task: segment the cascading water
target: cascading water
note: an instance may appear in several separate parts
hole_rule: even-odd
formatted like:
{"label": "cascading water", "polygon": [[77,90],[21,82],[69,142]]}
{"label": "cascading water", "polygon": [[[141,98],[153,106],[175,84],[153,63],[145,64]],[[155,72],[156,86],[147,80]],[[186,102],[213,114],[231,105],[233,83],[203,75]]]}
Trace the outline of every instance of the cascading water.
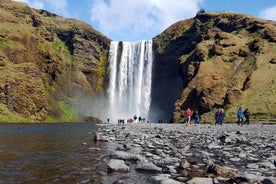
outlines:
{"label": "cascading water", "polygon": [[136,42],[122,42],[112,41],[110,46],[109,57],[109,73],[110,79],[107,93],[108,97],[108,109],[107,116],[114,122],[118,119],[124,119],[133,118],[134,115],[147,119],[150,106],[151,98],[152,63],[153,62],[152,49],[152,40],[143,40]]}

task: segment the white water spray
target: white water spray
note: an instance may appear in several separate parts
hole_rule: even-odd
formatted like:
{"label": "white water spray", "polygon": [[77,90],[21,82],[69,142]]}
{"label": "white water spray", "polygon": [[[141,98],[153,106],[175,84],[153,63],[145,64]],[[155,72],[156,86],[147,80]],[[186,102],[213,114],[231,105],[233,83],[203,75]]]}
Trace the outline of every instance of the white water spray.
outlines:
{"label": "white water spray", "polygon": [[[106,116],[111,119],[112,122],[116,122],[118,118],[119,119],[124,119],[133,118],[134,115],[140,116],[143,118],[147,119],[149,111],[151,100],[151,91],[152,69],[153,56],[152,55],[152,40],[143,40],[136,42],[122,42],[112,41],[110,46],[109,57],[109,73],[110,79],[107,93],[108,97],[108,112],[106,112]],[[122,47],[119,45],[122,44]]]}

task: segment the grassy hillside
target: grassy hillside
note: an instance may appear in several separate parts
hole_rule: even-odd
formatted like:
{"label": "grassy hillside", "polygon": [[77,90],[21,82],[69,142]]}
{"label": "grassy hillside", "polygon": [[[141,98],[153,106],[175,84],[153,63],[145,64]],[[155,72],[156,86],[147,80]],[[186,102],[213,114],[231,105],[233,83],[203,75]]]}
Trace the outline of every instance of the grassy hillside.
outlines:
{"label": "grassy hillside", "polygon": [[85,23],[77,20],[64,18],[43,10],[38,10],[30,8],[24,3],[20,3],[8,0],[0,0],[0,88],[0,122],[19,122],[70,121],[79,121],[80,118],[76,109],[72,109],[73,98],[75,93],[81,91],[92,94],[102,90],[104,86],[108,50],[110,40],[106,37]]}
{"label": "grassy hillside", "polygon": [[[169,114],[174,122],[180,122],[183,118],[183,113],[186,108],[197,109],[203,116],[213,120],[214,111],[219,108],[223,108],[226,112],[228,121],[234,121],[237,107],[249,108],[254,119],[274,119],[276,114],[276,86],[275,82],[276,74],[276,23],[241,14],[222,12],[224,13],[200,13],[194,18],[177,22],[153,39],[155,55],[153,78],[152,109],[160,114]],[[32,9],[25,4],[7,0],[0,0],[0,122],[69,122],[82,120],[79,113],[72,104],[76,103],[75,93],[95,94],[100,93],[105,89],[107,78],[107,62],[110,40],[84,22],[72,19],[67,19],[43,10]]]}
{"label": "grassy hillside", "polygon": [[188,107],[192,109],[197,108],[204,117],[208,117],[210,121],[213,121],[214,113],[218,108],[222,108],[226,111],[227,117],[227,121],[235,121],[238,107],[249,108],[254,119],[273,119],[276,115],[276,67],[275,63],[276,57],[276,23],[271,21],[262,20],[251,16],[233,13],[199,13],[195,18],[178,22],[173,25],[159,35],[154,38],[156,53],[156,58],[160,61],[160,65],[174,64],[179,72],[183,82],[182,90],[175,104],[175,108],[173,114],[173,122],[179,122],[183,117],[183,113]]}

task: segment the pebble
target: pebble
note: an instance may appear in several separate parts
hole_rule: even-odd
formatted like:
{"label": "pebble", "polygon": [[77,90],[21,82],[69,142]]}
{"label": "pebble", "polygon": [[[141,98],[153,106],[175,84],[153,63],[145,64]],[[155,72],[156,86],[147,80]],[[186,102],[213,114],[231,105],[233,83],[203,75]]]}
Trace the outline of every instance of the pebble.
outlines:
{"label": "pebble", "polygon": [[[227,124],[220,126],[206,124],[185,126],[184,124],[166,124],[144,123],[133,123],[131,124],[118,125],[112,124],[103,124],[99,125],[99,130],[95,135],[99,137],[99,141],[108,141],[107,144],[110,154],[110,159],[107,164],[110,169],[112,161],[116,160],[116,165],[121,165],[122,167],[114,171],[119,172],[127,172],[131,173],[140,172],[144,174],[149,183],[185,183],[189,184],[204,183],[208,184],[219,183],[240,183],[244,182],[251,183],[276,183],[276,125],[271,125],[255,124],[247,126],[239,126],[235,124]],[[125,165],[124,161],[127,161],[129,166]]]}

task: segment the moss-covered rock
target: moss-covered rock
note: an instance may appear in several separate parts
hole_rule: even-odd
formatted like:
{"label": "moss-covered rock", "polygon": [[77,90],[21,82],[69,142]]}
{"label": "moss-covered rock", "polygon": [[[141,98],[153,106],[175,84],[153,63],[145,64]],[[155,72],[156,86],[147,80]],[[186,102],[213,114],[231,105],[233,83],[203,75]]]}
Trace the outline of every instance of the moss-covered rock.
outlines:
{"label": "moss-covered rock", "polygon": [[[0,117],[6,116],[10,117],[11,121],[15,121],[13,117],[16,116],[20,116],[23,118],[18,121],[24,121],[28,119],[36,122],[40,122],[46,118],[48,114],[48,105],[47,101],[45,97],[45,91],[43,83],[39,69],[35,64],[31,63],[13,64],[10,63],[5,66],[0,68],[0,103],[2,104],[1,108]],[[7,121],[10,119],[5,119]]]}

